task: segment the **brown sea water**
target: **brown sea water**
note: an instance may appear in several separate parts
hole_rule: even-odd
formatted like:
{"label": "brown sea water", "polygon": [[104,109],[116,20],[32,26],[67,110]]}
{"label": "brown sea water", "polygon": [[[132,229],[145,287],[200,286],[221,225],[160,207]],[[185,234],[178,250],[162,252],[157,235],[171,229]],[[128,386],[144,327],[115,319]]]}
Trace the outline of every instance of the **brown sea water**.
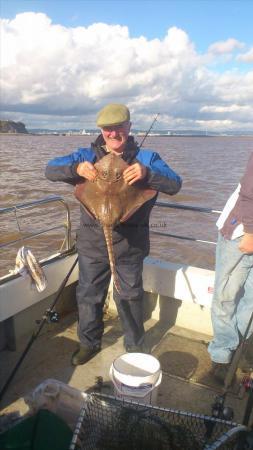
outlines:
{"label": "brown sea water", "polygon": [[[160,137],[155,136],[147,138],[144,146],[159,152],[162,157],[183,179],[183,186],[179,194],[175,196],[159,195],[159,199],[175,203],[204,207],[221,210],[229,196],[236,187],[241,177],[250,154],[253,150],[253,137]],[[63,183],[53,183],[45,178],[44,171],[48,160],[54,157],[68,154],[80,147],[87,147],[95,139],[93,136],[1,135],[0,164],[0,207],[2,208],[36,200],[55,195],[62,196],[69,205],[71,213],[73,240],[79,223],[79,206],[73,195],[73,187]],[[217,233],[215,224],[218,215],[172,209],[154,208],[150,222],[152,230],[186,236],[196,239],[212,241],[216,241]],[[213,268],[215,245],[151,235],[151,255],[164,260],[196,265],[200,267]],[[66,219],[63,207],[55,205],[48,208],[40,208],[30,211],[17,211],[18,224],[14,213],[0,215],[0,244],[20,236],[19,227],[24,235],[62,223]],[[57,230],[49,233],[45,236],[26,242],[38,258],[45,257],[60,247],[63,237],[63,230]],[[0,248],[0,276],[14,268],[16,253],[21,243],[11,246]]]}

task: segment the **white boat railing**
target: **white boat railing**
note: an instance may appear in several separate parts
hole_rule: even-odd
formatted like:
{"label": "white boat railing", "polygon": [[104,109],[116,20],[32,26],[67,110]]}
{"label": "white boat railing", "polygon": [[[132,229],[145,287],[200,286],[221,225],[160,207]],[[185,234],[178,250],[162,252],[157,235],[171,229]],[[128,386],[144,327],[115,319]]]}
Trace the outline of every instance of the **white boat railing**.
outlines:
{"label": "white boat railing", "polygon": [[[13,206],[2,208],[0,208],[0,215],[10,213],[14,213],[17,221],[20,233],[20,237],[17,239],[7,240],[0,244],[0,249],[24,241],[43,235],[52,231],[64,228],[65,234],[63,249],[65,251],[71,250],[72,246],[71,241],[71,227],[70,210],[68,204],[59,196],[54,196],[52,197],[46,198],[39,200],[24,203]],[[59,204],[64,207],[66,212],[66,221],[58,225],[30,233],[26,236],[21,232],[17,215],[18,210],[28,210],[51,204],[53,203]],[[154,207],[163,208],[171,208],[191,211],[212,214],[219,214],[222,212],[215,209],[204,207],[193,206],[175,203],[161,201],[157,201]],[[216,245],[216,242],[206,240],[198,239],[192,237],[156,231],[150,229],[150,233],[165,237],[171,237],[177,239],[186,240]]]}
{"label": "white boat railing", "polygon": [[[165,208],[171,208],[197,212],[212,214],[220,214],[222,211],[210,208],[187,205],[168,202],[158,201],[155,204],[156,207]],[[216,242],[200,239],[195,238],[187,236],[180,235],[150,230],[150,233],[156,235],[167,237],[171,237],[177,239],[185,240],[203,243],[208,244],[216,245]]]}
{"label": "white boat railing", "polygon": [[[38,200],[24,203],[9,207],[0,208],[0,215],[10,213],[14,213],[15,215],[20,233],[20,238],[12,240],[8,240],[0,245],[0,248],[6,247],[17,243],[18,242],[22,242],[38,236],[43,235],[49,232],[54,230],[58,230],[63,228],[65,231],[64,246],[64,250],[67,251],[71,249],[71,229],[70,210],[68,204],[59,196],[52,196],[54,197],[45,198],[41,200]],[[53,204],[51,203],[55,203],[63,206],[66,212],[66,221],[58,225],[44,229],[34,232],[28,233],[30,235],[24,236],[20,228],[19,222],[17,218],[17,212],[20,210],[28,210],[40,207],[46,205]]]}
{"label": "white boat railing", "polygon": [[213,208],[202,207],[187,205],[180,204],[168,202],[158,201],[155,204],[155,206],[169,208],[181,209],[199,212],[212,213],[219,214],[223,211],[212,209]]}

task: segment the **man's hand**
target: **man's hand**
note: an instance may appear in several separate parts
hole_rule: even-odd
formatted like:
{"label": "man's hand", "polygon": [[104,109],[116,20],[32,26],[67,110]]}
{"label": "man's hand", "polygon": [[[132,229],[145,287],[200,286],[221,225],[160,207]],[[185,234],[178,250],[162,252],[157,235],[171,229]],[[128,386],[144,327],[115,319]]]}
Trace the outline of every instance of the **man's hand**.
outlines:
{"label": "man's hand", "polygon": [[247,233],[245,233],[241,240],[239,244],[239,248],[242,253],[251,254],[253,253],[253,234]]}
{"label": "man's hand", "polygon": [[134,164],[128,167],[123,173],[123,177],[127,184],[131,185],[137,181],[140,180],[144,179],[147,173],[147,169],[146,166],[145,166],[140,163],[134,163]]}
{"label": "man's hand", "polygon": [[91,163],[87,161],[86,162],[80,163],[77,167],[77,171],[78,175],[90,181],[95,181],[95,180],[97,176],[97,171],[92,163]]}

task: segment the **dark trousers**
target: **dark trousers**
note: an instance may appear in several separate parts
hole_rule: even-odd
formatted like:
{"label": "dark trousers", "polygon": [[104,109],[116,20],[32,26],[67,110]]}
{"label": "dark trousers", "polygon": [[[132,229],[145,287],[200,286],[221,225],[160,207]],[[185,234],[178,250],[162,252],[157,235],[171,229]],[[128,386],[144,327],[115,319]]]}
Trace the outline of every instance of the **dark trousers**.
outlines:
{"label": "dark trousers", "polygon": [[[111,273],[109,263],[107,259],[103,261],[87,257],[79,253],[79,283],[77,289],[77,297],[79,318],[78,327],[78,336],[81,343],[93,348],[101,345],[101,341],[104,330],[103,313],[103,309],[111,277]],[[142,343],[144,338],[143,313],[143,290],[142,281],[143,259],[138,259],[138,261],[133,261],[119,260],[115,263],[121,289],[120,295],[114,288],[113,296],[122,326],[124,335],[124,345],[137,345]]]}

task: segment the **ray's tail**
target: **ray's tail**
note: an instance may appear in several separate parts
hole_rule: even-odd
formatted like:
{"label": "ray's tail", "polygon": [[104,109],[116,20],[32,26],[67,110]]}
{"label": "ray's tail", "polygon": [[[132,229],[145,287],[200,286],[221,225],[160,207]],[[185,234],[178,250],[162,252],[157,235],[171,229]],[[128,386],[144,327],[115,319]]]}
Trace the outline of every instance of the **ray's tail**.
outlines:
{"label": "ray's tail", "polygon": [[112,276],[114,285],[118,293],[122,292],[121,291],[119,280],[116,270],[115,258],[113,248],[112,231],[112,227],[110,226],[104,226],[103,228],[106,241],[109,259]]}

